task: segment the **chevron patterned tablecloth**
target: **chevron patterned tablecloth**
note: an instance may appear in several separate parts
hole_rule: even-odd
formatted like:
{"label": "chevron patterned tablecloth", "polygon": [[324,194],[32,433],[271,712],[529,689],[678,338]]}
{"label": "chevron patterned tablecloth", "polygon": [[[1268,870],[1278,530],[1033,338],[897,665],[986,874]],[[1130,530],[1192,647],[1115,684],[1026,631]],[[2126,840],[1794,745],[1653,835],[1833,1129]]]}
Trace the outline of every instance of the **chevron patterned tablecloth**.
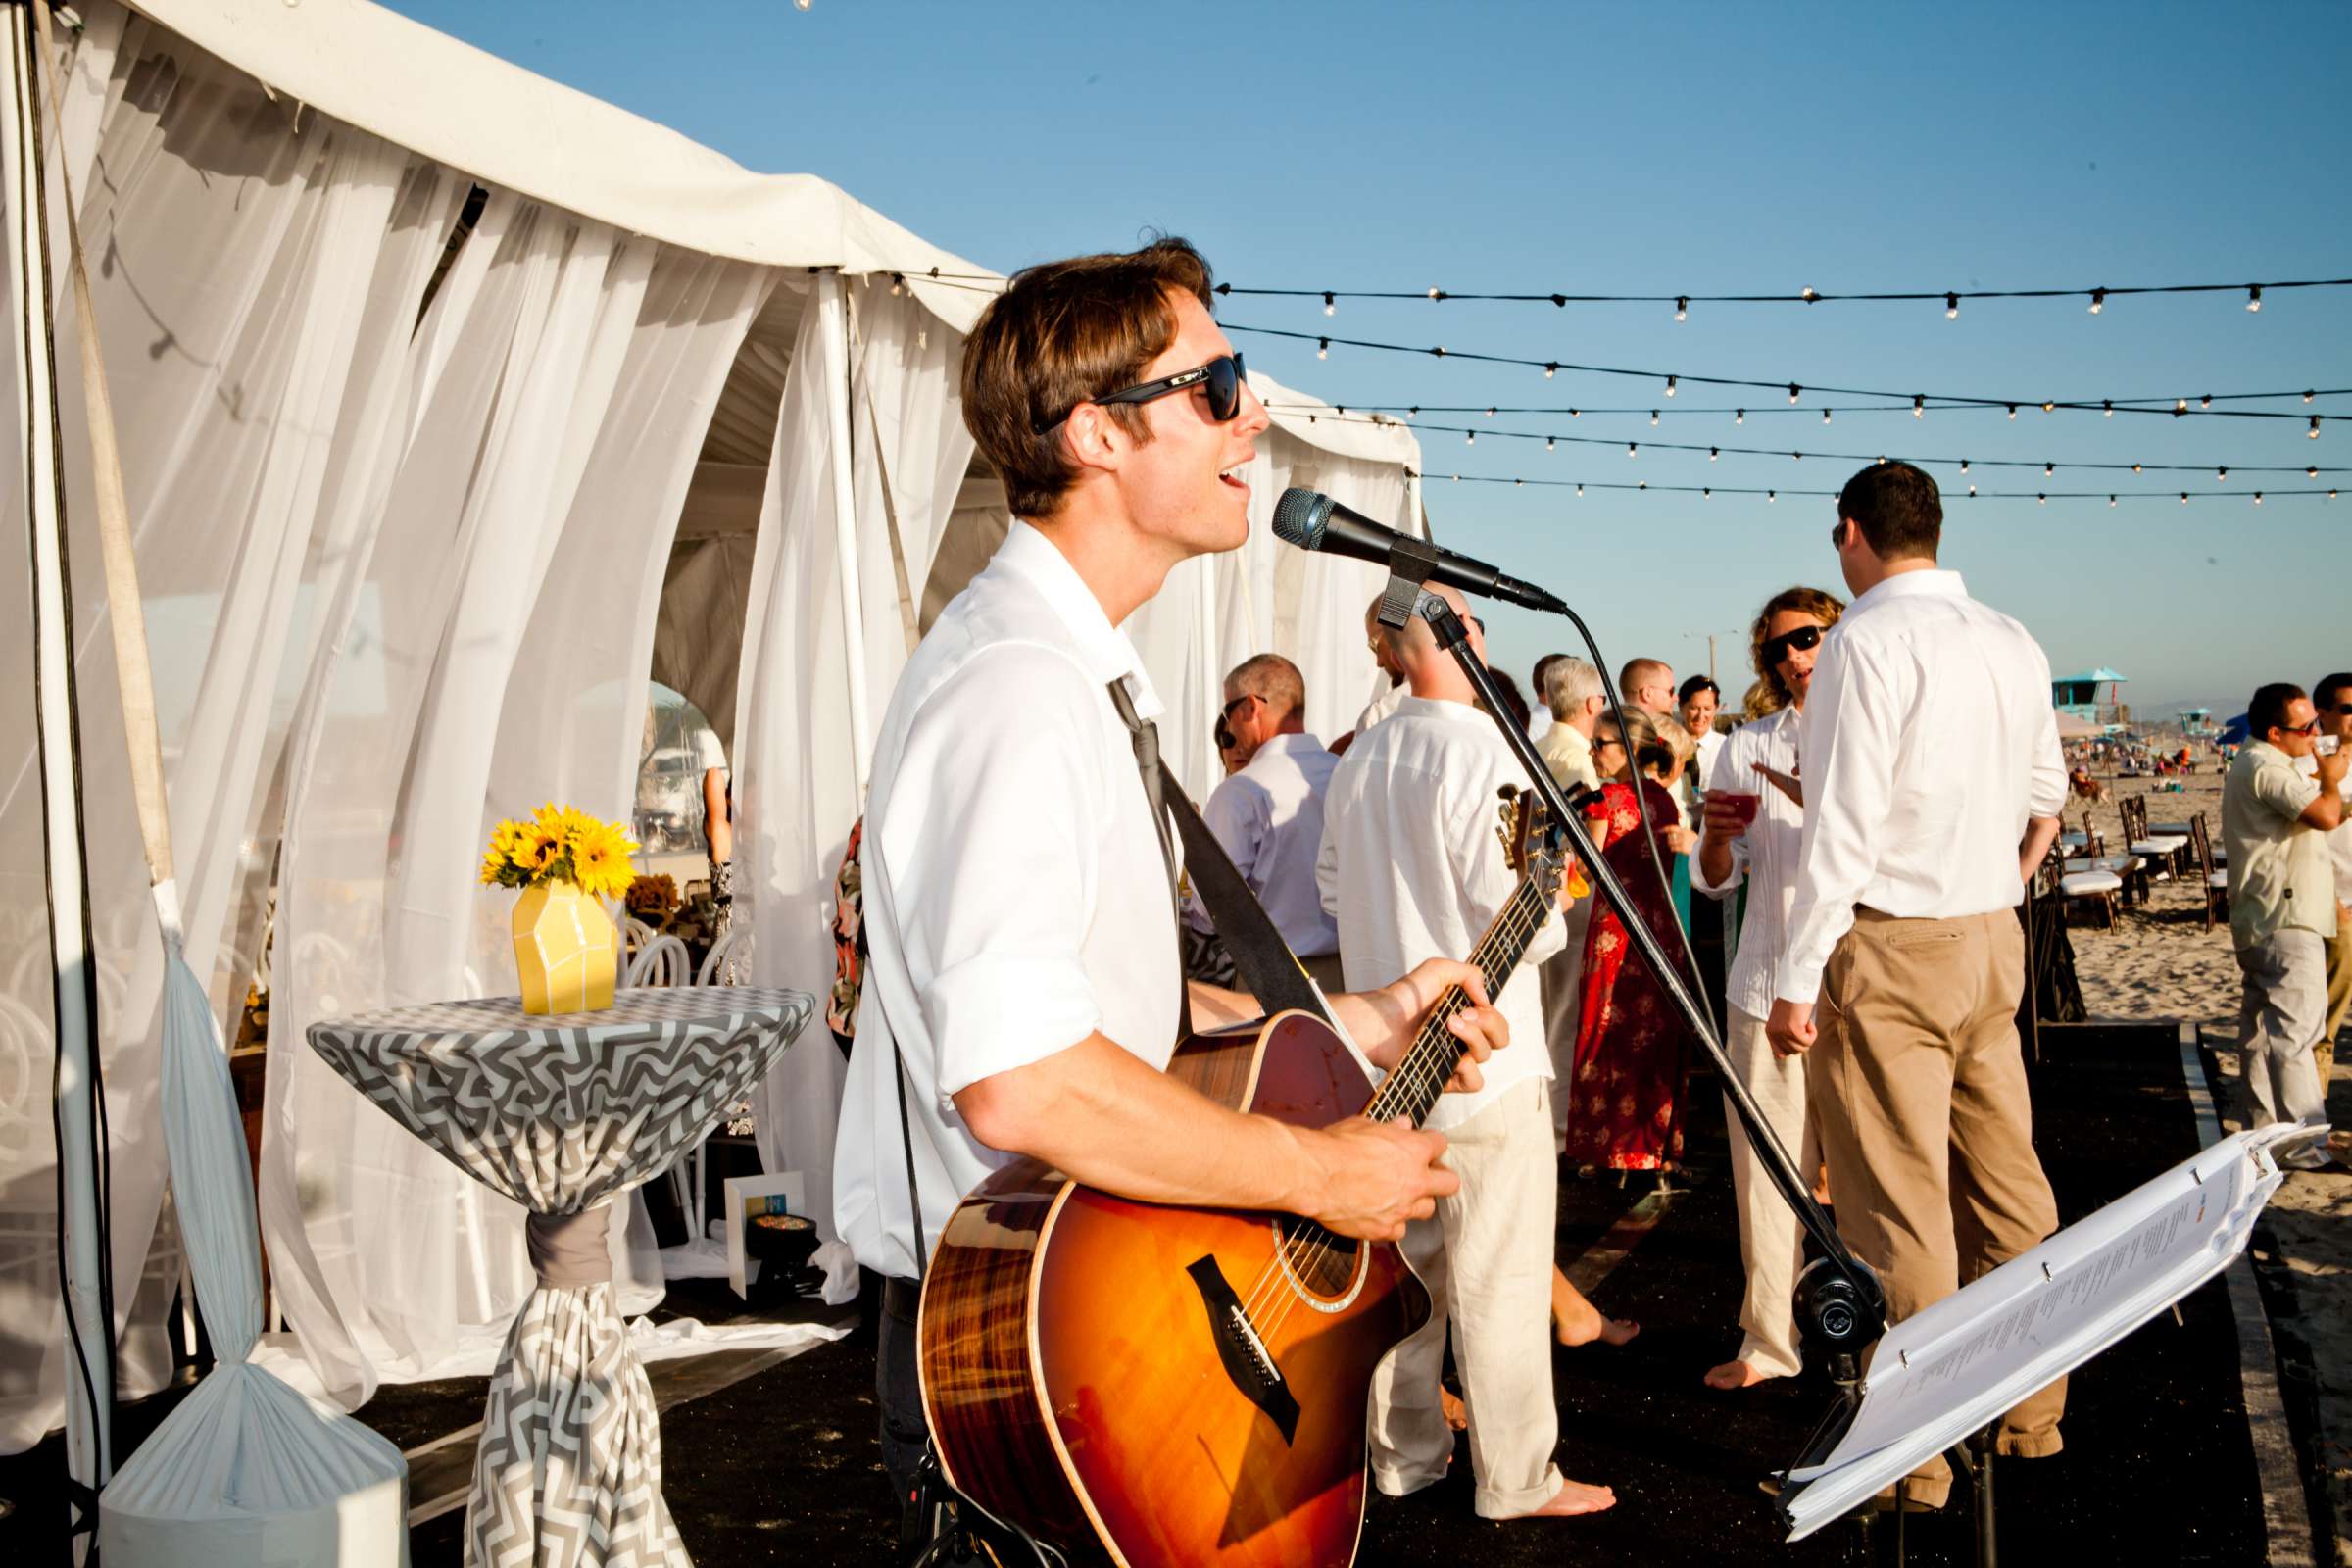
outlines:
{"label": "chevron patterned tablecloth", "polygon": [[[666,1168],[773,1064],[813,1014],[814,999],[803,992],[727,987],[622,989],[607,1011],[530,1017],[515,997],[440,1003],[319,1022],[308,1031],[313,1050],[377,1106],[468,1174],[531,1210],[534,1236],[600,1207]],[[689,1562],[662,1495],[658,1411],[607,1282],[550,1283],[579,1273],[577,1254],[541,1265],[541,1282],[518,1313],[490,1385],[466,1525],[467,1568],[684,1568]]]}

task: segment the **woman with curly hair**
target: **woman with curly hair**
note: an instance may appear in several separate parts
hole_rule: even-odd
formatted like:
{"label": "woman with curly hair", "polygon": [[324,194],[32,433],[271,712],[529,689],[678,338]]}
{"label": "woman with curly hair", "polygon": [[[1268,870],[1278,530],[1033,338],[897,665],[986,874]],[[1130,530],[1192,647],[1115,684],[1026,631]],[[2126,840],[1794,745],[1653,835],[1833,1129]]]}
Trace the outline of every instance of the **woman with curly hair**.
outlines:
{"label": "woman with curly hair", "polygon": [[[1764,1034],[1794,888],[1802,825],[1802,805],[1771,777],[1796,778],[1800,717],[1821,639],[1842,614],[1843,602],[1820,589],[1798,586],[1774,595],[1761,609],[1751,628],[1751,659],[1759,678],[1753,696],[1762,712],[1728,736],[1705,786],[1702,837],[1691,872],[1694,890],[1723,901],[1746,888],[1745,914],[1727,986],[1726,1051],[1731,1066],[1763,1111],[1777,1139],[1808,1177],[1821,1166],[1818,1143],[1808,1114],[1804,1056],[1778,1057]],[[1746,1279],[1739,1352],[1704,1375],[1709,1387],[1732,1391],[1800,1370],[1790,1298],[1803,1248],[1796,1217],[1773,1187],[1727,1097],[1735,1195]]]}

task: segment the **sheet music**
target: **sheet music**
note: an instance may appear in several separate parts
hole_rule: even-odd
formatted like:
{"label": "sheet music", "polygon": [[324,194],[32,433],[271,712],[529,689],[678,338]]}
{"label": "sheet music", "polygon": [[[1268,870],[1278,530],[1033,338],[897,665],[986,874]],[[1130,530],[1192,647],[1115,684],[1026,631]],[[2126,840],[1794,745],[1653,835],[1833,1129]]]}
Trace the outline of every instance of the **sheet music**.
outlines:
{"label": "sheet music", "polygon": [[1791,1472],[1790,1542],[1806,1536],[1998,1416],[2023,1396],[2082,1364],[2216,1274],[2244,1249],[2254,1221],[2283,1177],[2273,1160],[2277,1146],[2315,1136],[2312,1127],[2278,1124],[2230,1136],[1888,1331],[1878,1347],[1855,1420],[1824,1463]]}

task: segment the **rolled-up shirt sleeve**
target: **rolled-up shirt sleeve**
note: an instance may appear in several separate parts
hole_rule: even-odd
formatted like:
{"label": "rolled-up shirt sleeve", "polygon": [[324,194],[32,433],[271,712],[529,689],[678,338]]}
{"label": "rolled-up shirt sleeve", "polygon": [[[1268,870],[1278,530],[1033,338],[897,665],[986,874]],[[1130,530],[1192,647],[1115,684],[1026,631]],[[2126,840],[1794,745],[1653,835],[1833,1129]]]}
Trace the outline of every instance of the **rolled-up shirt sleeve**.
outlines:
{"label": "rolled-up shirt sleeve", "polygon": [[1896,747],[1895,716],[1903,710],[1882,675],[1834,635],[1826,641],[1813,676],[1803,720],[1804,820],[1787,951],[1779,972],[1777,999],[1809,1005],[1816,1000],[1830,953],[1853,923],[1853,905],[1878,868],[1875,841],[1889,811],[1888,781],[1893,777]]}
{"label": "rolled-up shirt sleeve", "polygon": [[[2060,818],[2067,798],[2068,777],[2056,722],[2055,705],[2039,709],[2030,753],[2032,767],[2028,808],[2031,817],[2042,819]],[[2042,687],[2047,688],[2047,664],[2041,665]]]}
{"label": "rolled-up shirt sleeve", "polygon": [[1092,853],[1108,806],[1101,759],[1079,749],[1102,721],[1095,708],[1107,700],[1074,663],[1052,650],[1010,643],[980,653],[941,693],[968,680],[987,683],[987,704],[937,701],[909,726],[895,795],[910,808],[878,826],[892,877],[901,945],[938,1058],[936,1080],[942,1102],[980,1079],[1042,1059],[1098,1032],[1104,1016],[1081,957],[1097,896]]}

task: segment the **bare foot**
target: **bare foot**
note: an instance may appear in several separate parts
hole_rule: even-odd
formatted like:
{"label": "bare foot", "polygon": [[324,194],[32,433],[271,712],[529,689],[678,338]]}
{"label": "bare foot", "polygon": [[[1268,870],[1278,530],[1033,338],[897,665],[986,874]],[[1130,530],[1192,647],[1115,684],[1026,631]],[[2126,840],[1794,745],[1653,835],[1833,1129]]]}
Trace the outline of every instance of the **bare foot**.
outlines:
{"label": "bare foot", "polygon": [[1468,1420],[1465,1402],[1450,1390],[1441,1388],[1441,1401],[1444,1418],[1449,1430],[1459,1432],[1467,1429]]}
{"label": "bare foot", "polygon": [[1614,1346],[1624,1346],[1640,1332],[1640,1325],[1634,1321],[1604,1317],[1555,1266],[1552,1288],[1552,1317],[1557,1341],[1561,1346],[1575,1348],[1597,1341]]}
{"label": "bare foot", "polygon": [[1604,1511],[1615,1504],[1613,1490],[1606,1486],[1568,1481],[1564,1481],[1560,1491],[1539,1508],[1515,1517],[1526,1518],[1577,1516]]}
{"label": "bare foot", "polygon": [[1767,1380],[1769,1375],[1759,1371],[1745,1360],[1734,1360],[1714,1366],[1704,1376],[1703,1382],[1712,1389],[1731,1391],[1748,1388]]}

